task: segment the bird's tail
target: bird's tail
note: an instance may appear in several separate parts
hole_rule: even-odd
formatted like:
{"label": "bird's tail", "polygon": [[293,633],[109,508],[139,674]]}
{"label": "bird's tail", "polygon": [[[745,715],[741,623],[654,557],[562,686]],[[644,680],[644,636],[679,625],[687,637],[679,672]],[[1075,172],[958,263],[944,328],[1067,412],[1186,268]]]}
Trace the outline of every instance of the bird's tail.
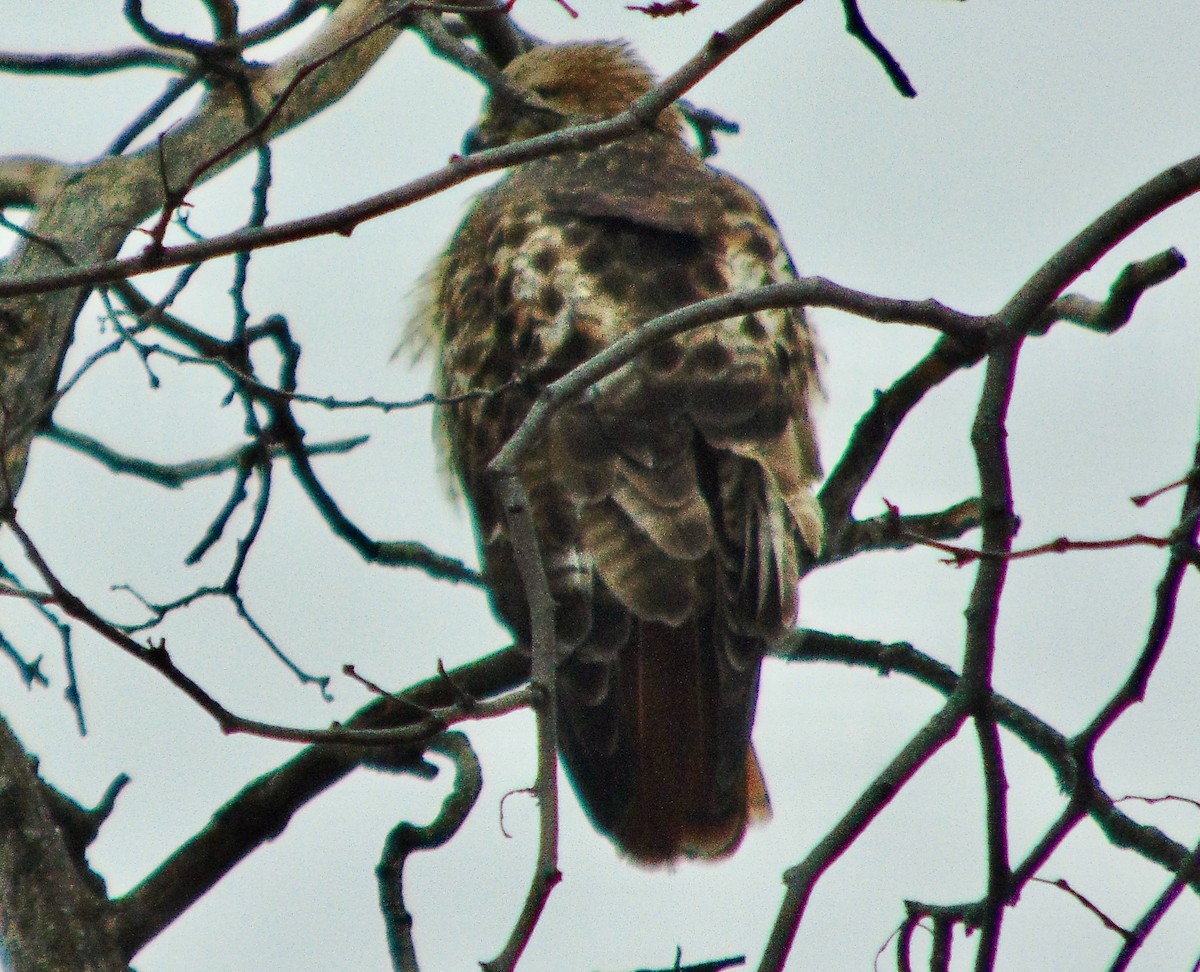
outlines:
{"label": "bird's tail", "polygon": [[715,858],[731,853],[739,844],[749,822],[769,817],[770,809],[761,770],[749,741],[761,652],[747,652],[744,644],[729,652],[708,619],[674,626],[662,622],[634,621],[629,642],[621,649],[609,683],[589,712],[578,709],[579,696],[570,692],[570,672],[565,670],[560,725],[564,762],[588,814],[633,859],[644,864],[666,863],[680,857]]}

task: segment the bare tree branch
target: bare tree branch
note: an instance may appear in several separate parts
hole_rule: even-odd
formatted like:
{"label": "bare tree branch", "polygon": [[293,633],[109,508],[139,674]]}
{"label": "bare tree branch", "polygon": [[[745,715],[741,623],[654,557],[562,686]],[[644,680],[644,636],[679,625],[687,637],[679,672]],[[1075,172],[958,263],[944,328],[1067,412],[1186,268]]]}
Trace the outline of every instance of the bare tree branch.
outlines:
{"label": "bare tree branch", "polygon": [[1055,301],[1047,317],[1047,321],[1062,320],[1103,333],[1110,333],[1128,323],[1140,299],[1148,289],[1171,278],[1187,266],[1186,258],[1176,249],[1171,248],[1145,260],[1128,264],[1114,282],[1105,301],[1095,301],[1079,294],[1067,294]]}
{"label": "bare tree branch", "polygon": [[864,790],[850,808],[805,857],[802,861],[784,873],[785,895],[759,965],[759,972],[779,972],[783,969],[812,891],[820,877],[847,849],[929,759],[954,737],[969,714],[967,697],[956,692],[947,699],[946,703],[905,745]]}
{"label": "bare tree branch", "polygon": [[859,40],[875,58],[883,68],[899,93],[908,98],[916,98],[917,92],[900,64],[868,26],[859,8],[858,0],[842,0],[846,21],[846,29],[849,34]]}
{"label": "bare tree branch", "polygon": [[[2,521],[13,531],[25,554],[46,583],[57,606],[70,617],[79,621],[130,656],[154,669],[211,716],[226,734],[242,733],[293,742],[368,745],[391,745],[428,740],[458,721],[497,717],[537,703],[537,692],[530,690],[517,691],[503,698],[466,707],[459,705],[443,710],[430,710],[420,726],[364,731],[337,725],[325,730],[301,729],[249,719],[232,713],[175,665],[163,641],[142,646],[117,627],[99,616],[60,582],[11,511]],[[253,625],[240,601],[236,601],[248,621]],[[207,589],[201,589],[197,596],[212,593]]]}
{"label": "bare tree branch", "polygon": [[[49,684],[49,680],[40,667],[44,656],[39,655],[31,660],[25,658],[17,648],[0,631],[0,652],[13,663],[26,687],[31,688],[35,683],[46,688]],[[16,592],[9,588],[6,582],[0,577],[0,596],[9,596],[15,593],[20,595],[25,592]]]}
{"label": "bare tree branch", "polygon": [[[1171,873],[1188,873],[1188,885],[1200,892],[1200,877],[1184,867],[1193,849],[1176,842],[1156,827],[1142,825],[1122,812],[1081,762],[1074,741],[1011,699],[993,692],[988,703],[992,716],[1048,764],[1062,789],[1071,795],[1063,814],[1013,873],[1013,888],[1019,888],[1033,877],[1075,822],[1089,815],[1116,847],[1128,848]],[[884,643],[802,629],[773,646],[771,655],[788,661],[829,661],[871,669],[887,676],[896,671],[912,677],[948,698],[955,693],[961,677],[948,666],[905,643]],[[929,906],[920,905],[926,914],[935,914]],[[960,921],[963,911],[955,912]]]}
{"label": "bare tree branch", "polygon": [[[533,617],[532,660],[514,650],[373,703],[348,724],[310,732],[234,716],[176,666],[164,643],[145,645],[97,614],[64,586],[18,522],[14,508],[31,437],[40,433],[123,471],[175,486],[202,476],[232,471],[230,494],[193,554],[201,557],[247,515],[224,583],[151,608],[151,623],[206,596],[223,596],[286,664],[291,663],[240,599],[238,584],[271,495],[274,460],[282,455],[331,530],[371,562],[419,566],[433,575],[480,585],[477,573],[418,544],[374,540],[351,521],[317,477],[310,456],[353,448],[361,438],[308,446],[292,406],[402,408],[432,403],[322,398],[298,391],[299,350],[282,316],[253,317],[246,288],[252,250],[329,232],[350,233],[358,224],[478,175],[554,152],[588,149],[641,130],[689,87],[802,0],[763,2],[620,116],[459,160],[403,187],[306,219],[266,226],[270,139],[349,91],[405,24],[416,24],[431,47],[500,90],[507,82],[496,69],[531,42],[493,2],[294,1],[276,18],[239,34],[236,0],[202,0],[212,20],[212,39],[183,35],[149,21],[139,0],[125,0],[129,21],[156,47],[87,55],[0,55],[0,69],[80,75],[147,65],[185,72],[112,143],[115,157],[76,167],[24,156],[0,161],[0,205],[34,209],[28,228],[4,221],[19,243],[0,270],[0,514],[41,576],[44,592],[0,579],[0,597],[23,597],[64,630],[63,615],[77,620],[162,674],[228,730],[316,744],[238,795],[138,888],[110,907],[83,862],[83,851],[115,800],[118,784],[94,812],[28,777],[26,755],[0,724],[0,869],[29,851],[11,825],[44,835],[40,815],[58,825],[46,879],[59,881],[58,856],[72,869],[54,903],[94,920],[105,940],[68,944],[62,968],[124,968],[127,960],[255,848],[281,831],[299,807],[359,764],[428,776],[420,751],[452,722],[536,708],[539,857],[523,907],[503,951],[485,969],[514,969],[558,880],[554,609],[516,468],[554,411],[667,335],[767,307],[819,306],[938,331],[933,350],[870,406],[821,494],[830,540],[815,568],[867,551],[927,543],[977,571],[967,614],[961,675],[912,649],[802,631],[775,649],[795,661],[820,657],[912,675],[937,689],[945,701],[830,831],[784,875],[785,894],[759,968],[781,970],[817,882],[930,758],[971,719],[985,784],[986,888],[978,900],[948,904],[911,903],[897,935],[897,965],[908,968],[915,928],[932,924],[931,968],[949,969],[955,930],[979,931],[976,968],[993,968],[1006,910],[1081,821],[1092,819],[1112,844],[1170,871],[1173,877],[1135,926],[1127,936],[1112,968],[1124,969],[1186,885],[1200,891],[1197,851],[1124,815],[1094,775],[1093,754],[1100,739],[1142,698],[1167,645],[1186,568],[1200,565],[1200,477],[1189,473],[1179,523],[1169,536],[1056,541],[1014,551],[1016,520],[1006,446],[1006,415],[1021,343],[1062,319],[1108,334],[1127,323],[1142,295],[1185,266],[1175,249],[1128,265],[1102,300],[1063,292],[1081,273],[1147,220],[1200,188],[1200,156],[1158,175],[1087,227],[1040,268],[997,314],[968,316],[933,301],[891,301],[818,278],[722,297],[659,318],[549,387],[495,462]],[[992,662],[1008,561],[1037,554],[1136,544],[1170,549],[1146,638],[1124,682],[1082,732],[1070,739],[993,689]],[[150,463],[49,423],[52,407],[101,356],[120,350],[138,355],[150,376],[153,355],[219,369],[243,415],[248,443],[219,456],[177,464]],[[987,359],[973,436],[981,495],[933,513],[853,519],[854,504],[900,425],[930,388]],[[459,778],[433,825],[396,827],[380,867],[381,894],[397,967],[417,967],[399,876],[409,850],[443,843],[458,829],[478,791],[478,766],[455,757]],[[240,231],[182,246],[163,246],[163,235],[191,188],[252,150],[260,157],[250,219]],[[1050,766],[1067,796],[1062,810],[1015,866],[1010,856],[1002,725]],[[232,340],[220,340],[168,312],[201,260],[235,253]],[[109,280],[137,320],[101,295],[118,338],[61,385],[61,362],[89,287]],[[246,64],[245,49],[302,21],[323,6],[337,9],[303,48],[270,66]],[[208,85],[201,107],[153,145],[120,157],[185,90]],[[843,0],[848,29],[869,48],[902,91],[912,87],[900,66],[866,24],[855,0]],[[170,266],[188,267],[162,302],[139,295],[124,277]],[[159,210],[150,246],[131,259],[115,260],[124,240]],[[260,339],[283,360],[278,380],[255,370],[250,351]],[[0,647],[32,682],[41,673],[0,635]],[[976,526],[984,530],[978,551],[947,543]],[[12,903],[0,898],[0,939],[10,936]],[[685,968],[714,972],[738,961],[721,959]],[[12,892],[10,873],[0,873],[0,897]],[[1059,886],[1102,915],[1064,880]],[[24,759],[25,777],[4,768]],[[458,38],[477,36],[481,54]]]}
{"label": "bare tree branch", "polygon": [[980,502],[976,497],[958,503],[944,510],[932,513],[901,515],[891,509],[879,516],[864,520],[849,520],[838,535],[835,543],[825,545],[816,564],[824,566],[874,550],[896,550],[907,549],[914,545],[928,545],[940,550],[948,547],[945,541],[959,536],[978,527],[980,522]]}
{"label": "bare tree branch", "polygon": [[530,940],[550,894],[561,879],[558,863],[557,717],[557,673],[558,651],[555,626],[555,606],[539,547],[531,506],[516,464],[520,454],[508,446],[489,465],[489,471],[497,480],[497,488],[508,524],[515,559],[529,606],[532,644],[531,688],[536,693],[534,705],[537,737],[537,771],[534,788],[539,808],[539,843],[533,878],[520,914],[501,953],[492,960],[480,963],[485,972],[512,972]]}
{"label": "bare tree branch", "polygon": [[[482,52],[498,66],[503,67],[532,45],[532,39],[516,25],[508,15],[509,5],[502,0],[484,0],[479,4],[463,4],[451,3],[448,7],[462,6],[462,11],[458,14],[468,33],[477,39]],[[493,9],[489,11],[468,8],[490,5]]]}
{"label": "bare tree branch", "polygon": [[[0,279],[0,297],[29,295],[112,281],[151,271],[203,261],[211,258],[329,233],[347,234],[361,222],[417,202],[475,176],[560,151],[589,149],[619,139],[651,123],[662,111],[765,28],[804,0],[767,0],[725,31],[715,34],[701,52],[631,105],[629,110],[605,121],[573,127],[452,160],[450,165],[399,188],[323,214],[252,230],[241,230],[194,244],[172,247],[150,247],[140,255],[122,260],[103,260],[79,269],[24,276],[19,280]],[[272,135],[302,121],[302,108],[293,98],[272,127]],[[296,56],[274,66],[269,74],[281,74],[289,67],[293,74],[304,66]],[[306,50],[309,56],[327,56],[332,41],[328,31],[319,36],[326,42]],[[181,185],[186,172],[170,172],[168,185]],[[262,76],[255,79],[255,91],[267,88]],[[363,47],[361,43],[342,56],[348,57]],[[344,0],[338,14],[356,1]],[[188,153],[203,159],[211,155]],[[215,174],[215,169],[204,172],[207,177]],[[173,130],[174,142],[182,139]],[[222,167],[235,159],[225,158]]]}
{"label": "bare tree branch", "polygon": [[405,822],[400,823],[389,833],[377,872],[382,912],[384,916],[393,966],[399,972],[419,972],[412,935],[413,918],[405,906],[403,895],[403,869],[409,855],[416,850],[431,850],[442,846],[456,834],[474,806],[482,787],[482,772],[478,759],[465,735],[450,731],[432,742],[426,751],[448,756],[455,765],[455,779],[435,819],[429,824],[420,826]]}
{"label": "bare tree branch", "polygon": [[[379,760],[381,751],[351,745],[311,746],[277,769],[253,782],[214,814],[209,824],[124,897],[114,902],[114,926],[125,955],[132,957],[253,850],[277,836],[301,807],[368,759]],[[529,656],[510,648],[450,671],[450,679],[437,675],[405,691],[398,697],[378,698],[345,724],[354,731],[410,727],[424,720],[426,709],[455,704],[458,690],[465,690],[479,700],[513,689],[529,677]],[[409,763],[418,774],[427,776],[418,759],[423,746],[396,746],[391,763],[398,767]]]}
{"label": "bare tree branch", "polygon": [[[1101,304],[1070,294],[1036,318],[1033,308],[1010,302],[1021,314],[1019,322],[1006,311],[952,331],[941,328],[945,335],[921,360],[883,392],[877,394],[871,408],[861,417],[839,461],[828,475],[819,495],[826,525],[826,545],[837,549],[841,532],[846,529],[855,500],[874,471],[898,427],[928,392],[962,369],[972,367],[982,359],[990,342],[1001,339],[1001,331],[1009,327],[1030,335],[1044,334],[1058,317],[1056,311],[1062,310],[1064,320],[1075,320],[1077,316],[1110,322],[1109,332],[1127,321],[1142,294],[1150,287],[1174,275],[1182,267],[1174,250],[1128,266],[1118,278],[1107,300]],[[1095,247],[1112,247],[1117,239],[1096,239],[1103,229],[1111,229],[1115,222],[1106,213],[1076,237]],[[1138,200],[1139,205],[1159,206],[1158,194],[1138,190],[1125,200]],[[1194,191],[1200,187],[1200,155],[1193,160]],[[969,333],[976,326],[988,336],[984,340]],[[1042,270],[1018,294],[1038,284]],[[1132,232],[1127,223],[1116,223],[1118,230]],[[930,301],[938,316],[945,309]],[[1109,213],[1125,208],[1121,202]],[[1060,286],[1068,286],[1070,279],[1063,279]],[[1164,178],[1159,175],[1147,187]]]}
{"label": "bare tree branch", "polygon": [[1124,972],[1162,918],[1178,898],[1185,886],[1194,879],[1197,865],[1200,861],[1200,845],[1199,844],[1182,864],[1158,898],[1150,906],[1132,929],[1125,933],[1125,940],[1120,950],[1109,967],[1109,972]]}
{"label": "bare tree branch", "polygon": [[[115,473],[131,475],[171,489],[177,489],[197,479],[224,474],[247,464],[259,447],[253,443],[234,448],[221,455],[178,463],[161,463],[122,454],[99,440],[82,433],[52,424],[40,433],[42,437],[94,459]],[[306,453],[310,456],[348,453],[369,440],[367,435],[305,445]],[[282,444],[275,444],[271,451],[272,458],[286,456],[287,452]]]}
{"label": "bare tree branch", "polygon": [[85,808],[50,784],[40,780],[43,790],[43,797],[50,813],[62,830],[67,848],[74,859],[82,865],[86,863],[85,852],[98,835],[101,826],[111,814],[120,793],[130,781],[130,777],[121,772],[110,784],[95,807]]}
{"label": "bare tree branch", "polygon": [[1063,891],[1074,899],[1101,922],[1107,929],[1116,933],[1127,941],[1131,933],[1119,925],[1091,900],[1072,886],[1066,879],[1060,878],[1052,880],[1035,877],[1031,879],[1032,882],[1045,884]]}
{"label": "bare tree branch", "polygon": [[45,74],[90,76],[135,68],[155,67],[182,72],[188,71],[193,65],[192,58],[172,53],[153,47],[128,47],[104,53],[71,54],[41,54],[0,51],[0,71],[22,74]]}
{"label": "bare tree branch", "polygon": [[[1200,530],[1200,483],[1192,480],[1185,491],[1179,522],[1172,534],[1175,540],[1166,569],[1155,593],[1154,611],[1144,646],[1126,680],[1074,741],[1074,745],[1084,757],[1090,773],[1092,752],[1100,739],[1130,707],[1143,700],[1149,679],[1163,652],[1174,621],[1179,590],[1184,575],[1192,560]],[[1194,461],[1200,464],[1200,441],[1194,454]]]}

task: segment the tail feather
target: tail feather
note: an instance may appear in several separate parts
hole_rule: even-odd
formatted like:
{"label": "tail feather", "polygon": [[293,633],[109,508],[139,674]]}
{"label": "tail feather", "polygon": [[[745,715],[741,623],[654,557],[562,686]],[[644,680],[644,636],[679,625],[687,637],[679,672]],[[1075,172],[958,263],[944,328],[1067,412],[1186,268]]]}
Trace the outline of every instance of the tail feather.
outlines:
{"label": "tail feather", "polygon": [[[619,657],[617,675],[603,706],[616,713],[623,744],[614,746],[610,735],[602,742],[598,728],[613,725],[597,711],[589,713],[591,738],[578,709],[568,705],[563,712],[563,756],[569,772],[594,820],[632,859],[644,864],[662,864],[682,857],[715,858],[730,854],[739,844],[749,821],[769,818],[769,804],[758,763],[747,741],[756,691],[734,693],[733,700],[721,697],[723,654],[713,650],[711,625],[691,621],[677,627],[659,622],[640,621]],[[756,665],[737,676],[757,682]]]}
{"label": "tail feather", "polygon": [[749,824],[765,823],[771,820],[773,815],[764,774],[759,760],[752,744],[748,752],[746,761],[747,807],[747,820]]}

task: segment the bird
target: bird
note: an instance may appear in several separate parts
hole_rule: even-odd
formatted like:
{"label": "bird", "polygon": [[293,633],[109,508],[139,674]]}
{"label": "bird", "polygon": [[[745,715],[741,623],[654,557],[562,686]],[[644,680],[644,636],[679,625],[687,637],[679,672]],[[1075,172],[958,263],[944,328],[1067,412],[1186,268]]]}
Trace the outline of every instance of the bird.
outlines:
{"label": "bird", "polygon": [[[811,413],[821,394],[816,341],[801,307],[744,313],[658,342],[555,413],[544,435],[519,463],[555,608],[558,745],[564,768],[589,818],[626,858],[647,866],[727,856],[740,844],[749,823],[770,816],[769,798],[750,739],[762,660],[769,646],[796,624],[800,562],[820,550],[823,519],[812,489],[822,475]],[[529,611],[499,495],[486,469],[547,385],[653,318],[704,299],[798,278],[779,230],[759,197],[739,180],[707,164],[686,142],[683,115],[672,105],[651,125],[596,149],[562,151],[517,165],[476,198],[425,282],[408,338],[436,350],[434,379],[446,462],[470,505],[492,608],[523,646],[530,643]],[[504,70],[512,90],[493,90],[463,150],[479,151],[620,113],[656,83],[651,72],[624,41],[542,44],[514,58]]]}

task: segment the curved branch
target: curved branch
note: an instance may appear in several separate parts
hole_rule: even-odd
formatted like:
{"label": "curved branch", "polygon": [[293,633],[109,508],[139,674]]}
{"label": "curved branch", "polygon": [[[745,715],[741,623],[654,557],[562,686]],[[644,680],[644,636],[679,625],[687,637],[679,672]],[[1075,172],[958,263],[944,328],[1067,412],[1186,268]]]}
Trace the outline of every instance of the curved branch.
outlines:
{"label": "curved branch", "polygon": [[263,43],[277,37],[301,23],[322,7],[329,5],[327,0],[292,0],[291,5],[276,16],[240,34],[236,40],[243,47],[248,47]]}
{"label": "curved branch", "polygon": [[827,477],[818,494],[826,526],[826,544],[833,549],[840,549],[854,503],[873,473],[901,423],[929,391],[960,370],[973,366],[982,356],[982,342],[961,343],[944,337],[915,365],[884,391],[877,393],[871,406],[860,418],[839,460]]}
{"label": "curved branch", "polygon": [[381,907],[385,920],[388,942],[394,968],[403,972],[417,972],[418,966],[412,936],[413,920],[403,901],[403,869],[409,855],[414,851],[435,849],[445,844],[458,832],[481,792],[483,779],[480,763],[466,736],[452,731],[433,741],[427,751],[440,753],[454,761],[455,779],[435,819],[424,826],[401,822],[389,833],[377,871]]}
{"label": "curved branch", "polygon": [[1097,261],[1144,224],[1179,202],[1200,191],[1200,155],[1171,167],[1152,178],[1119,201],[1085,228],[1043,264],[1009,301],[997,316],[1010,333],[1031,333],[1036,331],[1036,322],[1070,283],[1092,267]]}
{"label": "curved branch", "polygon": [[[1003,313],[977,319],[967,328],[948,331],[921,360],[883,392],[878,393],[870,409],[861,417],[842,455],[818,494],[826,523],[826,545],[836,550],[842,542],[839,535],[848,528],[852,506],[873,472],[900,424],[925,394],[957,372],[974,366],[984,357],[990,344],[1002,340],[1006,332]],[[1062,319],[1096,329],[1101,321],[1107,334],[1128,321],[1138,301],[1149,288],[1172,277],[1184,266],[1181,255],[1170,249],[1147,260],[1129,264],[1113,284],[1108,299],[1098,303],[1073,294],[1059,299],[1038,320],[1023,316],[1024,334],[1043,335],[1055,321]],[[1197,184],[1200,188],[1200,155],[1195,159]],[[983,334],[971,335],[977,327]]]}
{"label": "curved branch", "polygon": [[493,467],[499,469],[511,463],[541,435],[554,412],[566,402],[576,398],[597,381],[632,360],[649,347],[673,335],[726,319],[770,308],[809,306],[835,307],[870,319],[926,326],[969,339],[973,345],[987,340],[989,319],[961,313],[932,300],[916,301],[877,297],[816,277],[731,293],[692,304],[648,321],[544,388],[515,435],[493,461]]}
{"label": "curved branch", "polygon": [[[280,834],[297,811],[369,758],[378,762],[382,752],[358,746],[311,746],[286,763],[250,784],[215,813],[209,823],[128,894],[114,902],[113,927],[127,957],[132,957],[252,851]],[[529,657],[514,649],[507,649],[420,683],[398,695],[376,699],[345,724],[354,730],[410,726],[424,718],[425,708],[454,704],[463,690],[480,700],[515,688],[529,677]],[[408,765],[413,772],[425,775],[418,762],[421,746],[397,747],[393,755],[394,765]]]}
{"label": "curved branch", "polygon": [[[829,662],[870,669],[886,677],[897,671],[914,679],[947,697],[956,689],[961,676],[948,665],[904,642],[888,643],[867,640],[810,629],[798,629],[771,647],[770,656],[789,662]],[[1005,696],[994,692],[989,703],[997,721],[1048,762],[1062,788],[1070,788],[1076,776],[1067,738],[1036,715]]]}
{"label": "curved branch", "polygon": [[184,51],[199,58],[212,56],[221,49],[219,45],[206,41],[202,41],[183,34],[168,32],[156,26],[147,19],[144,13],[141,0],[124,0],[123,11],[127,22],[141,37],[157,47]]}
{"label": "curved branch", "polygon": [[1096,301],[1077,294],[1067,294],[1057,299],[1051,309],[1049,319],[1066,321],[1105,334],[1111,333],[1129,322],[1138,302],[1148,289],[1171,278],[1187,266],[1186,258],[1176,249],[1171,248],[1144,260],[1128,264],[1112,284],[1108,298],[1102,301]]}

